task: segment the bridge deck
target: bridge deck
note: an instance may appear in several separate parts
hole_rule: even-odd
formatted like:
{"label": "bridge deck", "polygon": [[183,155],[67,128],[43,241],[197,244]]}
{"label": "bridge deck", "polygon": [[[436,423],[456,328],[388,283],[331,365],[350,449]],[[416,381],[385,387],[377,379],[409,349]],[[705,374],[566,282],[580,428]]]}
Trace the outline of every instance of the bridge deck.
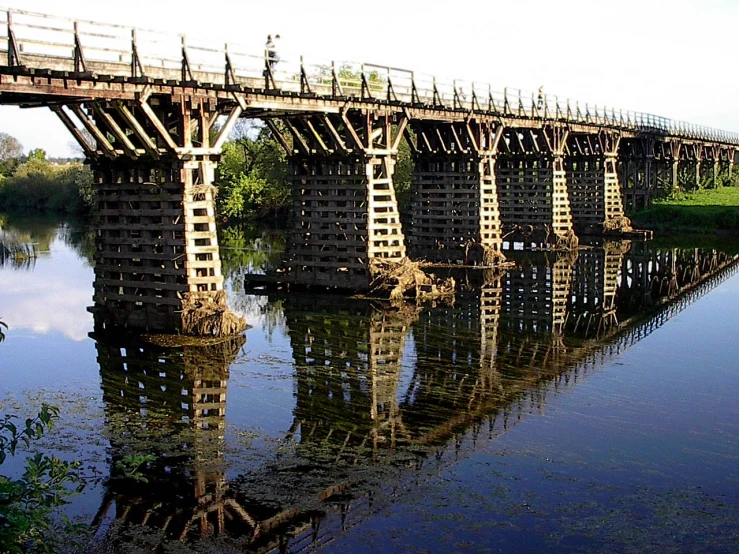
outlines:
{"label": "bridge deck", "polygon": [[589,132],[602,127],[621,130],[625,137],[647,134],[725,144],[739,145],[739,134],[709,128],[645,113],[618,109],[507,88],[500,93],[487,84],[471,81],[442,79],[408,70],[364,63],[306,59],[280,60],[273,70],[269,69],[263,53],[256,54],[228,42],[222,47],[188,40],[183,36],[95,22],[79,21],[22,11],[0,10],[0,28],[6,29],[6,37],[0,36],[0,103],[30,106],[77,100],[131,99],[143,94],[202,95],[225,103],[246,102],[245,116],[254,117],[309,112],[336,113],[348,107],[405,113],[411,119],[457,121],[471,118],[492,118],[510,127],[540,128],[544,121],[565,123],[575,132]]}

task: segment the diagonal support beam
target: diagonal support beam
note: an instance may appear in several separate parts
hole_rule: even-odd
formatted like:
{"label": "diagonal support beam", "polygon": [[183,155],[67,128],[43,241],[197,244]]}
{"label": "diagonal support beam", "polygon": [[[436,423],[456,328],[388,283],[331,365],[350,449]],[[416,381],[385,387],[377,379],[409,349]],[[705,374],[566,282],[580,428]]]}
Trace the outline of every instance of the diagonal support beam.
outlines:
{"label": "diagonal support beam", "polygon": [[153,159],[159,159],[160,153],[153,140],[148,134],[123,102],[124,101],[117,101],[113,104],[117,112],[118,112],[141,142],[144,149]]}
{"label": "diagonal support beam", "polygon": [[358,149],[363,152],[366,150],[364,145],[362,141],[348,117],[344,111],[341,115],[343,121],[349,133],[357,148]]}
{"label": "diagonal support beam", "polygon": [[172,138],[169,132],[154,112],[153,110],[146,100],[140,100],[139,105],[149,121],[157,132],[160,137],[164,142],[166,149],[172,153],[176,153],[177,145]]}
{"label": "diagonal support beam", "polygon": [[270,119],[266,119],[265,122],[269,128],[273,135],[278,141],[281,145],[285,151],[287,155],[292,155],[294,150],[277,126],[274,121]]}
{"label": "diagonal support beam", "polygon": [[304,117],[299,120],[305,127],[315,140],[319,147],[321,151],[325,154],[329,153],[330,150],[325,143],[317,131],[308,117]]}
{"label": "diagonal support beam", "polygon": [[105,136],[96,125],[82,109],[80,105],[75,104],[70,106],[70,108],[89,132],[93,135],[98,145],[106,157],[113,159],[117,158],[118,154],[115,149]]}
{"label": "diagonal support beam", "polygon": [[99,120],[102,120],[121,145],[123,149],[131,158],[136,159],[138,158],[138,154],[137,150],[125,133],[116,122],[109,113],[104,110],[97,104],[93,103],[91,107],[88,104],[88,109],[92,108]]}
{"label": "diagonal support beam", "polygon": [[299,149],[304,155],[308,156],[312,154],[312,151],[308,145],[299,131],[295,127],[289,119],[284,119],[283,123],[287,128],[290,132],[293,137],[293,142],[297,145]]}
{"label": "diagonal support beam", "polygon": [[397,128],[395,137],[392,143],[391,149],[396,153],[399,147],[400,141],[404,135],[408,124],[408,117],[403,117],[400,121]]}
{"label": "diagonal support beam", "polygon": [[441,148],[445,153],[449,154],[451,151],[449,147],[448,147],[444,138],[441,133],[440,127],[436,126],[434,130],[435,130],[436,137],[438,138],[439,144]]}
{"label": "diagonal support beam", "polygon": [[85,136],[77,127],[59,104],[55,106],[50,106],[50,109],[59,117],[62,122],[73,135],[84,151],[87,158],[92,159],[96,157],[97,153]]}
{"label": "diagonal support beam", "polygon": [[403,135],[404,135],[412,153],[414,156],[418,154],[419,150],[413,139],[412,133],[407,126],[404,130]]}
{"label": "diagonal support beam", "polygon": [[350,152],[346,145],[346,144],[331,121],[327,114],[323,114],[322,121],[337,149],[341,151],[343,154],[347,154]]}
{"label": "diagonal support beam", "polygon": [[220,131],[213,144],[212,147],[216,152],[220,152],[233,127],[243,111],[243,108],[241,104],[237,104],[232,110]]}
{"label": "diagonal support beam", "polygon": [[469,138],[475,153],[480,154],[481,152],[480,145],[478,140],[470,125],[471,122],[468,120],[465,124],[465,129]]}
{"label": "diagonal support beam", "polygon": [[464,153],[468,152],[468,147],[466,149],[462,143],[458,133],[457,132],[454,124],[452,124],[448,127],[450,128],[453,140],[460,152]]}

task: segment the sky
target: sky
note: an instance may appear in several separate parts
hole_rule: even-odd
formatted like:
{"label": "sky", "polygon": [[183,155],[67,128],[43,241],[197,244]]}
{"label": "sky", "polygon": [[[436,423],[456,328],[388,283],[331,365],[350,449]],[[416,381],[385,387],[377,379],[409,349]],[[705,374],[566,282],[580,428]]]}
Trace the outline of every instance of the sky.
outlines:
{"label": "sky", "polygon": [[[739,19],[739,0],[620,0],[616,3],[596,0],[495,0],[437,1],[375,0],[370,3],[355,3],[350,0],[204,2],[148,0],[129,0],[125,2],[70,0],[0,0],[4,7],[187,35],[220,48],[226,42],[241,45],[254,54],[261,54],[267,34],[281,34],[281,56],[291,58],[359,61],[408,69],[427,74],[490,83],[495,91],[508,87],[534,90],[543,85],[547,93],[624,110],[640,111],[731,131],[739,131],[739,73],[733,63]],[[54,157],[70,155],[71,135],[47,108],[22,109],[0,106],[0,130],[19,138],[25,149],[42,148]]]}

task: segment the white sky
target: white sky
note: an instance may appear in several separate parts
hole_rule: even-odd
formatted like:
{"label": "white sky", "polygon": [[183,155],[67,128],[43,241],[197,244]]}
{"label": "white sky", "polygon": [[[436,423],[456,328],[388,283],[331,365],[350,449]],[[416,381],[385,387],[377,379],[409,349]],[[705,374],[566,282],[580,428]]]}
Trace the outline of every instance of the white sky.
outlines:
{"label": "white sky", "polygon": [[[5,7],[139,27],[211,39],[215,48],[227,41],[246,46],[257,55],[262,53],[266,34],[282,34],[281,55],[370,62],[448,77],[490,83],[496,91],[507,86],[535,91],[542,84],[547,93],[591,103],[650,113],[732,131],[739,131],[739,71],[734,63],[739,25],[739,0],[620,0],[614,3],[595,0],[427,0],[423,1],[383,0],[356,3],[351,0],[280,0],[204,2],[143,0],[106,1],[60,0],[0,0]],[[47,109],[24,110],[0,106],[0,130],[18,138],[27,150],[40,147],[52,155],[68,155],[71,136]]]}

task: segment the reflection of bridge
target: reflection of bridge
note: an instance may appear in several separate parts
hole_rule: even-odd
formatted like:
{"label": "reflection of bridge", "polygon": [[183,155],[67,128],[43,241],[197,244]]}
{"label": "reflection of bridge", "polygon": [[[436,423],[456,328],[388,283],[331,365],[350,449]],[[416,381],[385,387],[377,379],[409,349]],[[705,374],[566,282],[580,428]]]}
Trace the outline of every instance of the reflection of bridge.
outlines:
{"label": "reflection of bridge", "polygon": [[[205,349],[192,347],[177,348],[98,342],[105,402],[115,461],[128,452],[149,451],[160,439],[140,430],[155,421],[170,450],[158,445],[159,461],[145,473],[152,483],[139,489],[112,479],[103,512],[111,513],[113,500],[117,519],[160,529],[174,539],[222,533],[251,551],[290,550],[319,547],[343,529],[384,507],[395,490],[451,464],[482,441],[493,440],[527,415],[543,409],[548,396],[627,349],[739,268],[738,257],[694,249],[670,249],[651,252],[637,244],[611,243],[581,251],[579,256],[530,253],[509,276],[470,272],[453,306],[394,309],[355,300],[338,303],[336,297],[291,295],[284,308],[295,365],[295,418],[277,452],[264,452],[264,464],[226,483],[221,462],[227,370],[241,343],[229,341]],[[676,286],[661,285],[676,275]],[[636,304],[652,311],[638,314]]]}
{"label": "reflection of bridge", "polygon": [[[50,107],[80,142],[96,173],[95,186],[104,264],[110,272],[96,283],[99,296],[119,295],[116,301],[133,307],[154,295],[176,300],[183,284],[169,277],[174,265],[187,268],[187,291],[218,291],[222,285],[213,210],[213,175],[225,140],[238,117],[263,118],[290,156],[295,218],[288,278],[299,283],[364,288],[369,283],[368,266],[372,258],[402,259],[406,252],[443,259],[462,259],[469,244],[499,251],[503,233],[530,242],[569,247],[575,243],[574,233],[625,229],[623,197],[631,205],[644,205],[660,186],[676,187],[719,182],[732,172],[739,136],[646,114],[618,111],[543,95],[540,99],[507,90],[499,94],[478,83],[445,82],[404,70],[375,66],[282,60],[276,73],[263,59],[230,45],[223,49],[187,41],[183,38],[91,22],[78,22],[20,12],[0,11],[8,35],[0,43],[0,104]],[[399,218],[393,176],[400,141],[406,137],[414,159],[412,224],[404,229]],[[155,278],[143,277],[140,267],[148,265],[161,267]]]}

